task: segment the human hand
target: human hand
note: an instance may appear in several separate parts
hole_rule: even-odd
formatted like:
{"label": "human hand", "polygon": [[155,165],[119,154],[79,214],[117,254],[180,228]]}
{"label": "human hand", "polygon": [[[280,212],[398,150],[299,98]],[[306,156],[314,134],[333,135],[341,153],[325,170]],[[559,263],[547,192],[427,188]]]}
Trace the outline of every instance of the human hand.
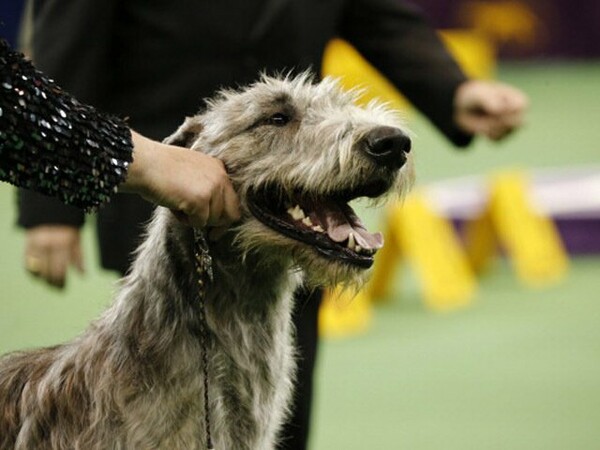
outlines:
{"label": "human hand", "polygon": [[26,231],[25,260],[25,267],[31,274],[44,280],[51,285],[62,289],[66,283],[67,270],[69,266],[74,266],[79,272],[84,273],[83,256],[80,241],[80,232],[78,228],[66,225],[42,225],[31,228]]}
{"label": "human hand", "polygon": [[524,121],[524,116],[529,104],[527,96],[517,88],[498,82],[478,80],[468,80],[459,86],[456,92],[454,100],[455,122],[460,129],[467,133],[476,135],[481,134],[493,140],[500,140],[521,126]]}
{"label": "human hand", "polygon": [[232,223],[240,219],[239,201],[222,162],[217,159],[202,153],[179,147],[155,142],[132,131],[134,146],[134,160],[129,169],[127,180],[122,187],[129,191],[135,192],[154,203],[170,208],[183,223],[200,228],[206,227],[217,228],[210,235],[216,237]]}

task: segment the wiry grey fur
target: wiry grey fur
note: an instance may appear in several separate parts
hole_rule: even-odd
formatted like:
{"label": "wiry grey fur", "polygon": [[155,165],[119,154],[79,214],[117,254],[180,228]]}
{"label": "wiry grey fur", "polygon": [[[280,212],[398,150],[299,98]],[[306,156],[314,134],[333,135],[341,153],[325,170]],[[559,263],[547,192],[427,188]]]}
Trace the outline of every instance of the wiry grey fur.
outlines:
{"label": "wiry grey fur", "polygon": [[[248,211],[249,191],[274,182],[285,192],[304,192],[324,196],[345,188],[356,188],[378,174],[379,168],[357,150],[366,132],[380,126],[403,127],[394,114],[375,103],[364,109],[354,106],[355,94],[343,93],[332,79],[314,85],[307,74],[293,79],[262,78],[260,82],[240,91],[224,91],[208,104],[207,112],[187,120],[168,141],[210,153],[225,162],[241,200],[244,219],[221,240],[210,244],[215,274],[207,293],[210,414],[215,445],[220,450],[273,450],[290,395],[294,368],[290,320],[292,294],[303,276],[314,283],[361,283],[367,270],[323,257],[310,246],[277,233],[254,218]],[[169,210],[158,208],[130,273],[122,282],[113,305],[78,338],[59,346],[7,355],[0,362],[0,448],[25,450],[48,449],[150,449],[189,450],[206,448],[204,423],[199,311],[195,280],[192,231],[174,219]],[[402,193],[412,176],[409,163],[395,174],[390,191]],[[293,120],[283,127],[265,125],[265,119],[283,109]]]}

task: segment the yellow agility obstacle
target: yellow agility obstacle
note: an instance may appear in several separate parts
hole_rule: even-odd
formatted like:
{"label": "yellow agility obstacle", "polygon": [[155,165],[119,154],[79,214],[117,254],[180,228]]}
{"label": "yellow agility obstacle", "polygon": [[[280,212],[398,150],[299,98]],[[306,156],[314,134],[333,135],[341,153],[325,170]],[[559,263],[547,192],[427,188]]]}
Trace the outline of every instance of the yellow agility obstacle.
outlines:
{"label": "yellow agility obstacle", "polygon": [[529,286],[541,287],[552,284],[563,279],[568,269],[568,258],[562,242],[553,221],[536,209],[530,198],[531,184],[527,175],[519,170],[498,173],[491,176],[489,199],[487,206],[480,216],[466,224],[465,237],[467,253],[472,265],[478,273],[488,267],[500,248],[504,250],[518,277],[523,283]]}
{"label": "yellow agility obstacle", "polygon": [[477,290],[477,282],[475,275],[483,272],[497,256],[501,248],[513,267],[519,280],[526,286],[542,287],[551,285],[563,279],[568,269],[568,257],[553,221],[536,208],[531,199],[532,186],[526,173],[519,170],[509,170],[493,174],[480,186],[470,187],[482,191],[483,204],[478,214],[465,221],[463,242],[459,238],[449,217],[445,217],[432,206],[432,193],[424,189],[411,194],[404,205],[392,205],[387,218],[385,238],[387,243],[377,256],[373,277],[366,290],[367,296],[375,300],[388,297],[395,283],[394,276],[398,262],[403,261],[414,270],[419,280],[423,298],[429,308],[436,311],[452,310],[469,304]]}
{"label": "yellow agility obstacle", "polygon": [[423,299],[429,308],[436,311],[448,311],[468,305],[472,300],[477,288],[477,283],[461,244],[450,222],[433,211],[423,190],[410,195],[403,204],[393,205],[389,210],[386,225],[386,245],[377,256],[374,272],[367,290],[368,295],[372,298],[386,298],[395,282],[390,275],[394,273],[399,262],[403,261],[414,270],[420,283]]}
{"label": "yellow agility obstacle", "polygon": [[342,87],[348,90],[361,89],[362,94],[359,100],[360,104],[365,105],[374,100],[388,102],[391,108],[404,111],[408,109],[409,103],[400,93],[380,72],[367,62],[357,50],[344,40],[335,39],[330,42],[326,48],[322,67],[323,75],[339,78]]}
{"label": "yellow agility obstacle", "polygon": [[326,291],[319,312],[319,335],[331,338],[342,338],[350,335],[364,333],[370,328],[373,318],[373,311],[371,299],[366,290],[355,292],[346,292],[339,288]]}

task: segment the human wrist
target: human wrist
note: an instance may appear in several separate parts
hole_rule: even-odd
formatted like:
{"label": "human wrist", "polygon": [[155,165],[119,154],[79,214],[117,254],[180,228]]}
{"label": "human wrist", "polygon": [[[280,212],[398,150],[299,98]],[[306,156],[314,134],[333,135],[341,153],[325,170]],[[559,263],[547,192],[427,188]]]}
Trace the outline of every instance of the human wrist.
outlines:
{"label": "human wrist", "polygon": [[153,162],[153,156],[156,143],[150,139],[143,136],[131,129],[131,134],[133,145],[133,160],[129,167],[127,177],[120,187],[120,191],[125,192],[136,193],[144,196],[148,190],[148,173],[151,169]]}

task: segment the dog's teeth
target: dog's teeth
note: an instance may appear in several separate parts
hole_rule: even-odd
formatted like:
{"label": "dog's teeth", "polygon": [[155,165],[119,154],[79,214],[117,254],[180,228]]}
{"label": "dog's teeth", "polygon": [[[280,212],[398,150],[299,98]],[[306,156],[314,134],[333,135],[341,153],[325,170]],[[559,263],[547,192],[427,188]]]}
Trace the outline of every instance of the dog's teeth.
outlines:
{"label": "dog's teeth", "polygon": [[350,250],[354,250],[356,245],[353,233],[349,233],[348,241],[347,246]]}
{"label": "dog's teeth", "polygon": [[306,217],[304,212],[299,205],[297,205],[293,208],[291,208],[287,209],[287,213],[295,220],[301,220],[305,218]]}
{"label": "dog's teeth", "polygon": [[356,253],[360,253],[364,250],[363,249],[360,245],[356,245],[354,250],[355,250]]}
{"label": "dog's teeth", "polygon": [[309,227],[312,227],[313,225],[312,221],[311,221],[310,217],[306,216],[302,221],[303,224]]}
{"label": "dog's teeth", "polygon": [[312,230],[319,233],[323,233],[325,231],[320,225],[316,225],[312,227]]}
{"label": "dog's teeth", "polygon": [[305,218],[305,214],[304,212],[298,204],[295,208],[296,214],[295,220],[301,220]]}

